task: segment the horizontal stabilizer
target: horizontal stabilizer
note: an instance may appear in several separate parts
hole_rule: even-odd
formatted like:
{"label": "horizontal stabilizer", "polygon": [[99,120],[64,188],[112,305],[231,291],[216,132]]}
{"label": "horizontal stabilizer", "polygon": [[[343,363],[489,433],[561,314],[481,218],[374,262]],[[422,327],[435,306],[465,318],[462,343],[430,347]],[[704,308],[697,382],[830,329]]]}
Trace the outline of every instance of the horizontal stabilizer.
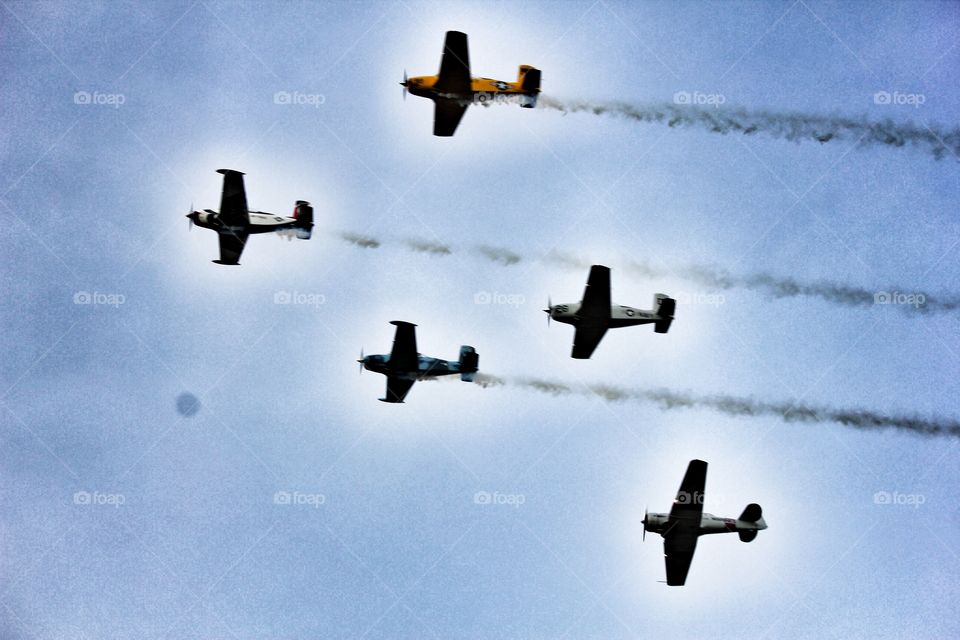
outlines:
{"label": "horizontal stabilizer", "polygon": [[659,293],[654,296],[654,311],[658,317],[653,330],[657,333],[667,333],[673,321],[676,307],[676,301],[665,294]]}
{"label": "horizontal stabilizer", "polygon": [[762,509],[760,505],[755,503],[749,503],[739,518],[739,520],[746,522],[757,522],[762,516]]}
{"label": "horizontal stabilizer", "polygon": [[296,236],[300,239],[310,239],[312,234],[312,229],[314,225],[314,210],[308,201],[298,200],[294,209],[293,216],[296,220]]}
{"label": "horizontal stabilizer", "polygon": [[459,369],[461,373],[461,381],[473,382],[478,369],[478,365],[479,357],[475,349],[471,346],[463,345],[460,350]]}
{"label": "horizontal stabilizer", "polygon": [[758,531],[754,530],[743,530],[738,532],[739,538],[742,542],[750,542],[754,540],[757,536]]}
{"label": "horizontal stabilizer", "polygon": [[540,69],[530,68],[524,72],[521,88],[524,93],[535,93],[540,91],[541,77],[541,73]]}

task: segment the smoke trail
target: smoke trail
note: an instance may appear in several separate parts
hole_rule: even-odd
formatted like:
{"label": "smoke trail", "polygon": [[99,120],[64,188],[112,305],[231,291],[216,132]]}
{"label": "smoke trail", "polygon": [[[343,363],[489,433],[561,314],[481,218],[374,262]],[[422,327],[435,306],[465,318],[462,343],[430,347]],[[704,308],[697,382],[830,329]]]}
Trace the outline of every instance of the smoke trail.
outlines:
{"label": "smoke trail", "polygon": [[564,101],[540,95],[538,106],[567,113],[586,112],[598,115],[615,115],[639,122],[665,124],[671,128],[680,127],[697,128],[720,134],[737,133],[748,135],[761,133],[775,138],[798,142],[808,140],[824,143],[833,140],[857,141],[859,147],[881,146],[902,147],[909,145],[929,153],[939,160],[949,153],[960,158],[960,129],[945,130],[935,125],[920,127],[910,124],[898,124],[888,119],[875,122],[847,117],[764,111],[751,112],[743,109],[708,108],[671,103],[636,105],[621,102],[597,103],[582,101]]}
{"label": "smoke trail", "polygon": [[[947,294],[937,296],[907,287],[890,286],[882,290],[874,290],[827,281],[800,282],[790,277],[784,277],[762,272],[738,276],[721,268],[704,265],[681,265],[672,270],[659,267],[644,261],[630,260],[616,266],[643,278],[679,278],[713,290],[747,289],[775,298],[790,298],[799,297],[818,298],[830,303],[852,307],[868,307],[876,304],[895,305],[903,312],[922,314],[957,312],[960,308],[960,296]],[[586,273],[592,262],[558,252],[551,252],[543,256],[529,255],[525,257],[508,249],[484,245],[476,248],[477,253],[489,261],[505,266],[517,264],[524,260],[535,260]],[[405,240],[406,247],[416,252],[442,256],[455,254],[457,250],[448,245],[421,239]],[[381,239],[345,232],[338,235],[345,241],[364,248],[378,248],[382,246]]]}
{"label": "smoke trail", "polygon": [[435,242],[417,239],[409,239],[406,243],[408,247],[417,252],[435,255],[448,255],[452,254],[452,249],[445,245]]}
{"label": "smoke trail", "polygon": [[481,246],[476,249],[481,255],[494,262],[509,266],[520,262],[523,257],[506,249],[487,246]]}
{"label": "smoke trail", "polygon": [[783,401],[763,401],[752,398],[726,395],[702,395],[665,389],[632,389],[601,384],[576,386],[556,381],[529,377],[505,378],[487,374],[477,374],[474,382],[483,388],[512,386],[557,396],[579,395],[589,397],[596,396],[608,402],[621,402],[632,401],[654,404],[664,411],[680,409],[708,409],[733,417],[775,417],[787,423],[834,423],[865,430],[895,429],[922,435],[960,437],[960,422],[940,417],[927,418],[893,415],[862,409],[835,408]]}
{"label": "smoke trail", "polygon": [[349,232],[343,232],[339,234],[340,238],[356,246],[364,248],[379,248],[382,244],[376,239],[366,236]]}

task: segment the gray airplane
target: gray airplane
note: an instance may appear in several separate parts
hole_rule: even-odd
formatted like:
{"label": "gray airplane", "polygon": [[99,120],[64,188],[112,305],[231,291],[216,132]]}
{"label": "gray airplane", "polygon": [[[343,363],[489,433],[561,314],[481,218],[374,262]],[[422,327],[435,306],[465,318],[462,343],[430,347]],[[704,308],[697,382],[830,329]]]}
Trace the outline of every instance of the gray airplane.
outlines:
{"label": "gray airplane", "polygon": [[600,265],[592,265],[582,301],[578,303],[552,305],[548,299],[548,308],[543,310],[548,314],[548,324],[550,319],[575,326],[576,329],[571,357],[577,359],[589,359],[608,329],[653,323],[655,333],[667,333],[673,320],[676,304],[675,300],[665,294],[659,293],[654,295],[654,310],[648,311],[611,303],[610,268]]}
{"label": "gray airplane", "polygon": [[217,231],[219,237],[220,259],[212,262],[224,265],[238,265],[240,256],[250,235],[289,230],[300,239],[310,239],[313,226],[313,209],[307,201],[297,200],[291,217],[249,210],[246,197],[243,177],[244,173],[228,169],[221,169],[216,172],[224,175],[221,202],[219,213],[209,209],[201,211],[192,211],[186,216],[192,224]]}
{"label": "gray airplane", "polygon": [[460,374],[462,381],[473,382],[478,369],[478,355],[473,346],[461,345],[459,361],[453,362],[422,355],[417,351],[415,324],[402,321],[391,321],[397,327],[391,353],[387,355],[374,355],[364,356],[362,351],[359,361],[362,370],[367,369],[387,376],[386,396],[381,401],[391,403],[402,403],[415,382],[427,378],[455,374]]}
{"label": "gray airplane", "polygon": [[643,521],[644,540],[646,531],[658,533],[663,537],[667,584],[673,586],[684,586],[699,536],[708,534],[737,532],[741,541],[749,542],[755,539],[759,531],[767,528],[760,505],[754,503],[748,504],[738,519],[716,517],[708,513],[703,513],[703,504],[707,465],[704,461],[694,459],[689,465],[669,514],[655,513],[645,513]]}

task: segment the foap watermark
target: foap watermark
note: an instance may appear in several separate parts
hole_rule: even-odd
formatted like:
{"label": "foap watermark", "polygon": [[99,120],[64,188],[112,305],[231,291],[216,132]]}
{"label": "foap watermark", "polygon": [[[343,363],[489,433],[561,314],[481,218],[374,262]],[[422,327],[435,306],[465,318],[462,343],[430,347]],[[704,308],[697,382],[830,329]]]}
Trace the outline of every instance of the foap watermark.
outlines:
{"label": "foap watermark", "polygon": [[890,92],[882,90],[873,94],[873,102],[878,105],[911,106],[917,109],[926,102],[925,94],[919,93],[909,93],[897,91]]}
{"label": "foap watermark", "polygon": [[686,91],[678,91],[673,94],[673,100],[674,104],[688,106],[709,106],[718,107],[726,102],[725,95],[718,93],[708,93],[697,91],[690,92]]}
{"label": "foap watermark", "polygon": [[297,91],[290,92],[288,91],[279,91],[274,93],[273,98],[274,104],[281,105],[306,106],[311,106],[317,109],[325,103],[325,95],[318,93],[309,93]]}
{"label": "foap watermark", "polygon": [[696,305],[719,306],[726,303],[726,299],[724,295],[720,293],[688,292],[680,292],[673,296],[679,305]]}
{"label": "foap watermark", "polygon": [[922,293],[918,293],[886,292],[882,291],[874,293],[874,304],[883,305],[910,305],[918,308],[926,303],[926,296]]}
{"label": "foap watermark", "polygon": [[125,296],[120,293],[108,293],[100,292],[76,291],[73,296],[73,303],[77,305],[100,305],[118,307],[125,303]]}
{"label": "foap watermark", "polygon": [[494,305],[517,306],[525,304],[525,296],[519,294],[484,291],[481,291],[474,294],[473,298],[476,305]]}
{"label": "foap watermark", "polygon": [[273,504],[285,506],[306,506],[317,508],[326,503],[326,496],[322,493],[306,493],[298,491],[278,491],[273,494]]}
{"label": "foap watermark", "polygon": [[689,492],[685,491],[679,491],[674,501],[676,504],[687,505],[704,505],[705,493],[698,491]]}
{"label": "foap watermark", "polygon": [[281,305],[294,305],[320,307],[326,302],[324,294],[282,290],[275,292],[273,298],[274,304]]}
{"label": "foap watermark", "polygon": [[903,493],[895,491],[878,491],[873,494],[873,504],[880,505],[912,506],[917,509],[926,502],[926,498],[924,494],[918,493]]}
{"label": "foap watermark", "polygon": [[96,91],[91,92],[82,90],[74,92],[73,99],[74,104],[81,105],[108,106],[117,109],[127,101],[124,93],[104,93]]}
{"label": "foap watermark", "polygon": [[120,505],[125,504],[126,498],[124,494],[118,493],[102,493],[98,491],[89,492],[87,491],[78,491],[73,494],[73,503],[77,505],[88,506],[111,506],[118,509]]}
{"label": "foap watermark", "polygon": [[487,92],[476,92],[473,96],[469,104],[481,106],[489,106],[495,104],[517,104],[524,105],[532,103],[532,98],[523,94],[515,93]]}
{"label": "foap watermark", "polygon": [[477,491],[472,498],[475,505],[502,505],[511,506],[517,509],[526,502],[525,494],[502,493],[497,491],[492,492],[484,491]]}

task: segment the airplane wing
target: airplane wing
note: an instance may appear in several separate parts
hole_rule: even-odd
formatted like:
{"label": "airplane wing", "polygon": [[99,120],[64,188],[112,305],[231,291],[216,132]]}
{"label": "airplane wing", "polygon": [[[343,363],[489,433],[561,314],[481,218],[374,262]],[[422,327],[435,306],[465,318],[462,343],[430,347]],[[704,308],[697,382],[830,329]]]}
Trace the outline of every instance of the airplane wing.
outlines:
{"label": "airplane wing", "polygon": [[703,511],[703,502],[707,467],[707,463],[701,460],[691,460],[681,484],[669,515],[671,525],[676,518],[688,521],[694,521],[698,527]]}
{"label": "airplane wing", "polygon": [[610,268],[600,265],[592,265],[578,315],[582,318],[599,318],[608,321],[611,313]]}
{"label": "airplane wing", "polygon": [[610,268],[600,265],[592,265],[578,314],[579,320],[574,338],[572,357],[578,359],[588,359],[592,354],[607,331],[611,310],[610,277]]}
{"label": "airplane wing", "polygon": [[577,359],[589,359],[607,331],[606,325],[599,325],[583,321],[576,329],[574,337],[574,342],[571,357]]}
{"label": "airplane wing", "polygon": [[683,535],[678,533],[677,535],[666,535],[664,542],[664,550],[667,582],[668,586],[680,586],[684,585],[695,551],[697,540],[696,535]]}
{"label": "airplane wing", "polygon": [[390,403],[402,403],[415,381],[411,379],[387,376],[386,397],[379,400]]}
{"label": "airplane wing", "polygon": [[243,233],[236,233],[229,231],[223,231],[218,234],[219,238],[220,256],[219,260],[213,261],[219,264],[230,265],[237,265],[249,234]]}
{"label": "airplane wing", "polygon": [[437,91],[448,93],[466,93],[471,91],[471,82],[467,35],[457,31],[447,31],[439,74],[434,87]]}
{"label": "airplane wing", "polygon": [[468,107],[468,105],[457,100],[438,98],[435,101],[434,136],[446,137],[453,136],[458,125]]}
{"label": "airplane wing", "polygon": [[[390,322],[397,327],[389,362],[390,368],[401,371],[417,371],[419,366],[419,354],[417,350],[415,331],[415,324],[402,321],[394,321]],[[409,390],[409,386],[403,392],[403,396]]]}
{"label": "airplane wing", "polygon": [[664,550],[668,585],[679,586],[684,584],[695,550],[703,509],[703,502],[707,467],[707,463],[701,460],[691,460],[669,514],[668,527],[664,535]]}
{"label": "airplane wing", "polygon": [[217,172],[224,175],[221,203],[219,211],[219,218],[225,225],[232,227],[247,226],[249,222],[249,215],[242,172],[226,169],[221,169]]}

